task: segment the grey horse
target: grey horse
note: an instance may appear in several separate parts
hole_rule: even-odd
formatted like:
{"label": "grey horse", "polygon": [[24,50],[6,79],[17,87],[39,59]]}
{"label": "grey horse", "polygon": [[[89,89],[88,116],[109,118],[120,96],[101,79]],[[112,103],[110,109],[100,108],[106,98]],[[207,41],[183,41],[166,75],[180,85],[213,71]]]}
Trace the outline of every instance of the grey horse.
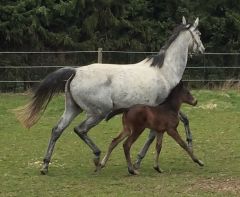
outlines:
{"label": "grey horse", "polygon": [[97,167],[100,159],[100,150],[87,134],[89,130],[101,122],[110,111],[120,108],[127,108],[136,104],[144,104],[154,106],[164,101],[170,92],[180,81],[186,67],[189,52],[199,52],[203,53],[205,49],[200,38],[200,33],[197,28],[199,21],[198,17],[193,24],[187,24],[184,16],[182,24],[176,27],[173,33],[165,45],[161,49],[158,55],[152,56],[134,64],[93,64],[76,68],[65,67],[49,74],[39,85],[35,91],[31,101],[25,106],[18,110],[18,117],[24,126],[29,128],[37,122],[40,116],[44,111],[54,94],[59,93],[65,86],[65,110],[61,118],[53,129],[46,154],[44,158],[44,163],[40,173],[47,174],[49,164],[54,148],[56,142],[66,128],[76,116],[85,111],[86,115],[86,119],[80,124],[74,128],[75,133],[91,148],[94,154],[94,162]]}

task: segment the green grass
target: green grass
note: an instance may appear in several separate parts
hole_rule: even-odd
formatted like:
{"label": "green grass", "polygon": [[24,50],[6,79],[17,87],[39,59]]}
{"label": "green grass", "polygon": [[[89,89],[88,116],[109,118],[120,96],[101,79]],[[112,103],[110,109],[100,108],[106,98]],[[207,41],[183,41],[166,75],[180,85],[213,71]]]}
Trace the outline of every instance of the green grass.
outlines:
{"label": "green grass", "polygon": [[[56,97],[49,105],[46,112],[37,125],[30,130],[23,129],[10,110],[27,102],[28,97],[24,95],[6,94],[0,94],[0,196],[101,196],[240,196],[240,93],[233,90],[226,91],[194,90],[194,95],[199,99],[198,107],[183,106],[183,110],[189,117],[194,140],[194,150],[196,155],[205,162],[205,166],[202,168],[193,163],[188,156],[169,136],[165,135],[160,161],[164,173],[159,174],[153,170],[154,145],[152,146],[142,164],[139,176],[128,176],[126,164],[121,144],[114,151],[106,167],[99,173],[93,173],[94,167],[92,160],[93,155],[89,149],[78,137],[73,131],[73,127],[83,120],[84,115],[79,116],[62,135],[57,144],[54,152],[48,176],[42,176],[39,171],[47,146],[51,131],[64,109],[64,101],[63,96]],[[103,157],[112,138],[116,136],[121,127],[120,115],[108,123],[103,122],[88,133],[102,150]],[[148,134],[147,130],[132,147],[132,158],[135,159]],[[185,138],[182,123],[179,127],[180,134]]]}

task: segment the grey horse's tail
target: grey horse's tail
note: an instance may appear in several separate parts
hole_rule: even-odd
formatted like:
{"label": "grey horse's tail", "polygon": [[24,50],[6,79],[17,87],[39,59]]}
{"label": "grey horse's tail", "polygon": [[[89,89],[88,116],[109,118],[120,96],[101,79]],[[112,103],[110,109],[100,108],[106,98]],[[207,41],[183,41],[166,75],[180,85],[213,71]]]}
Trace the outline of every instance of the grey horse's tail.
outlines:
{"label": "grey horse's tail", "polygon": [[41,115],[45,110],[48,104],[51,100],[53,96],[61,91],[65,88],[66,81],[75,76],[76,72],[76,69],[70,67],[66,67],[58,70],[49,74],[46,78],[41,81],[39,85],[34,92],[30,102],[26,105],[15,110],[16,115],[19,121],[27,128],[29,128],[33,126],[39,119]]}
{"label": "grey horse's tail", "polygon": [[117,109],[113,111],[112,111],[106,115],[105,120],[106,121],[110,120],[110,119],[116,115],[121,114],[125,112],[129,111],[129,108],[119,108],[121,109]]}

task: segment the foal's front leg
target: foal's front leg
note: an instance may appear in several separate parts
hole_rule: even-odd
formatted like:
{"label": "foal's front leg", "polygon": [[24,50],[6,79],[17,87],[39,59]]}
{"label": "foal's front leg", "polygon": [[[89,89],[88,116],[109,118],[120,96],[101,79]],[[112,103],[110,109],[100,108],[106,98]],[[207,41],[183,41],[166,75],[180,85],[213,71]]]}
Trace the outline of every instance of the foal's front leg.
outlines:
{"label": "foal's front leg", "polygon": [[203,166],[204,166],[204,164],[201,160],[197,159],[197,157],[193,154],[192,150],[188,147],[185,141],[183,140],[182,139],[177,130],[175,129],[170,129],[166,132],[184,149],[185,151],[186,149],[186,151],[195,163],[196,162],[198,165]]}
{"label": "foal's front leg", "polygon": [[157,172],[162,173],[162,171],[160,167],[159,166],[159,156],[161,151],[162,145],[163,134],[165,133],[161,132],[158,132],[157,135],[156,145],[156,149],[155,160],[154,167],[153,167]]}

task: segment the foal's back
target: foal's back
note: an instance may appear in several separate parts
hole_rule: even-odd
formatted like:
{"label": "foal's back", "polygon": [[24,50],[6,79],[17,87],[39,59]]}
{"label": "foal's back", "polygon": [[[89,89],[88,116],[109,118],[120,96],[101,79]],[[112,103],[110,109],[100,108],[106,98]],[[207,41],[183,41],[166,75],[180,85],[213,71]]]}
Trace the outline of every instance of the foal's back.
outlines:
{"label": "foal's back", "polygon": [[171,109],[167,103],[164,103],[164,104],[154,107],[143,105],[137,105],[133,107],[128,111],[124,112],[123,117],[123,124],[131,128],[147,128],[155,130],[166,130],[169,125],[177,126],[178,122],[178,112]]}
{"label": "foal's back", "polygon": [[130,108],[131,109],[126,109],[124,113],[123,120],[125,124],[131,124],[131,127],[140,127],[149,128],[155,130],[165,130],[169,128],[167,127],[175,127],[177,126],[179,121],[178,114],[182,103],[186,103],[192,105],[196,105],[197,101],[191,94],[187,88],[183,86],[183,82],[180,82],[172,91],[166,100],[161,104],[155,107],[143,105],[136,105]]}

